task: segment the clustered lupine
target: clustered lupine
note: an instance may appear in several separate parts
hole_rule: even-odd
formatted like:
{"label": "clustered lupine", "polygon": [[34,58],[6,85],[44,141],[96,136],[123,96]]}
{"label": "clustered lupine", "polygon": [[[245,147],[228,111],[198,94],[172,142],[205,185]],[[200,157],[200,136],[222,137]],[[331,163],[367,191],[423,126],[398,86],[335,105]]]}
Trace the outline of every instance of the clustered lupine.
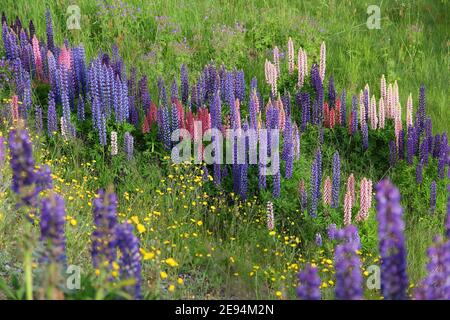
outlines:
{"label": "clustered lupine", "polygon": [[403,210],[400,204],[400,194],[397,188],[388,180],[383,180],[376,185],[377,214],[378,224],[379,247],[381,258],[381,288],[384,299],[402,300],[407,298],[406,291],[408,287],[408,277],[406,271],[406,254],[404,234],[405,225],[403,219]]}
{"label": "clustered lupine", "polygon": [[41,234],[40,239],[45,249],[43,258],[49,263],[65,263],[66,259],[65,246],[66,248],[66,239],[64,230],[65,222],[65,210],[64,199],[56,193],[42,199],[41,208],[40,226]]}
{"label": "clustered lupine", "polygon": [[317,267],[312,266],[308,264],[304,269],[300,271],[298,275],[299,285],[297,288],[297,295],[299,299],[304,300],[321,300],[321,294],[320,289],[321,281],[318,272]]}
{"label": "clustered lupine", "polygon": [[336,299],[343,300],[359,300],[363,298],[361,267],[361,262],[357,252],[360,248],[360,242],[357,229],[353,225],[349,225],[338,232],[337,237],[342,243],[336,246],[335,251],[336,286],[335,292],[336,296]]}

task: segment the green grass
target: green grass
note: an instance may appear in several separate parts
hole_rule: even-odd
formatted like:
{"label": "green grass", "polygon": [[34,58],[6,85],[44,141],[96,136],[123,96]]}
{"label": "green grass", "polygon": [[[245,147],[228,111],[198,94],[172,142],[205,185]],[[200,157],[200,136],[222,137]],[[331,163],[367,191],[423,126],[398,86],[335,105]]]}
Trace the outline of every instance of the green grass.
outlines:
{"label": "green grass", "polygon": [[[65,142],[58,138],[35,137],[34,142],[36,163],[49,163],[55,176],[55,189],[65,197],[67,213],[77,223],[73,226],[69,218],[66,228],[69,263],[80,265],[86,278],[83,292],[67,292],[69,298],[92,298],[97,290],[105,285],[94,278],[90,260],[90,234],[92,230],[91,202],[96,189],[113,185],[119,197],[119,220],[139,219],[146,231],[140,234],[141,246],[150,258],[143,261],[143,287],[147,298],[275,298],[278,290],[284,298],[295,298],[296,270],[306,262],[314,262],[322,268],[321,277],[324,282],[335,278],[325,259],[333,259],[333,244],[327,241],[321,250],[314,245],[314,232],[321,232],[325,240],[324,227],[331,222],[342,223],[342,208],[326,210],[320,206],[318,222],[298,212],[297,184],[303,178],[308,185],[312,155],[317,145],[317,130],[311,128],[302,137],[302,157],[295,165],[294,179],[282,182],[282,198],[275,202],[277,233],[271,235],[266,229],[265,204],[271,198],[268,192],[242,202],[226,190],[217,190],[202,178],[200,166],[173,166],[158,149],[137,151],[134,161],[126,162],[123,152],[113,158],[89,142],[79,140]],[[128,5],[142,10],[135,20],[117,15],[102,16],[94,1],[78,0],[82,16],[80,31],[66,29],[66,11],[69,1],[44,1],[2,0],[2,8],[10,20],[18,14],[24,22],[32,18],[40,37],[45,35],[45,5],[52,11],[57,44],[68,38],[73,43],[83,42],[90,58],[102,50],[110,52],[113,42],[118,44],[126,66],[135,66],[139,75],[148,75],[152,92],[156,98],[156,78],[162,75],[168,84],[178,74],[181,62],[188,65],[193,80],[208,61],[245,70],[247,83],[255,75],[266,98],[269,89],[264,82],[264,62],[276,44],[285,52],[288,37],[292,37],[297,48],[300,44],[307,50],[310,61],[317,60],[320,42],[327,43],[327,75],[333,74],[338,91],[347,88],[347,96],[360,90],[368,83],[373,94],[379,95],[379,79],[383,73],[389,82],[398,81],[402,106],[406,106],[406,98],[412,91],[416,107],[420,83],[427,87],[427,113],[432,116],[435,132],[449,131],[448,86],[448,3],[444,1],[381,1],[381,30],[368,30],[366,8],[373,1],[127,1]],[[414,168],[401,163],[394,169],[385,164],[388,154],[387,143],[392,133],[371,132],[369,152],[362,153],[360,136],[348,138],[343,130],[325,130],[324,175],[330,175],[332,154],[338,149],[342,157],[341,194],[348,174],[354,172],[358,180],[365,176],[375,180],[388,175],[401,190],[405,210],[408,271],[412,283],[417,284],[425,275],[426,251],[434,235],[442,233],[446,201],[446,180],[438,181],[438,206],[435,214],[428,214],[429,184],[436,176],[435,161],[424,174],[424,184],[417,189]],[[20,213],[14,211],[14,197],[9,189],[10,169],[4,166],[0,194],[0,275],[11,285],[15,276],[22,280],[22,248],[20,240],[26,221]],[[377,257],[375,211],[372,207],[369,222],[358,225],[362,235],[364,267],[371,265]],[[36,288],[43,284],[41,266],[35,266]],[[159,27],[156,17],[168,16],[168,28]],[[322,291],[325,298],[333,298],[333,284]],[[164,260],[172,256],[179,265],[170,268]],[[366,290],[366,297],[379,299],[379,292]],[[38,226],[33,226],[34,241],[38,236]],[[7,127],[1,126],[2,135],[7,136]],[[185,280],[183,285],[176,283],[179,276]],[[176,286],[174,293],[167,290],[171,284]],[[171,29],[178,27],[180,31],[172,34]],[[181,46],[185,37],[188,47]],[[162,280],[161,271],[169,276]]]}

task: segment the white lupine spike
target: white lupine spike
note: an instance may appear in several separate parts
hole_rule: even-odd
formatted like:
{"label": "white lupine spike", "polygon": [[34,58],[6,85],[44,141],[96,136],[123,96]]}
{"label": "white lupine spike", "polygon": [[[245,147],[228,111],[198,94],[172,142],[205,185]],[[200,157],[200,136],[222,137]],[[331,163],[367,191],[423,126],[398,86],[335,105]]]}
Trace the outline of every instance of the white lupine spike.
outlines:
{"label": "white lupine spike", "polygon": [[378,125],[378,121],[376,109],[376,99],[374,95],[373,95],[370,101],[370,114],[371,128],[374,130],[376,130]]}
{"label": "white lupine spike", "polygon": [[273,56],[274,64],[276,68],[277,79],[280,75],[280,63],[279,58],[280,60],[279,51],[279,50],[277,46],[276,45],[273,51]]}
{"label": "white lupine spike", "polygon": [[319,71],[320,77],[323,83],[325,77],[326,67],[326,47],[325,42],[322,42],[320,49],[320,58]]}
{"label": "white lupine spike", "polygon": [[306,77],[308,74],[308,70],[307,55],[306,50],[303,50],[303,78],[306,79]]}
{"label": "white lupine spike", "polygon": [[393,96],[393,90],[392,85],[390,82],[388,86],[387,97],[387,102],[385,106],[386,108],[386,114],[388,118],[392,118],[392,114]]}
{"label": "white lupine spike", "polygon": [[291,37],[289,37],[288,44],[288,63],[289,63],[288,67],[288,71],[290,75],[292,75],[294,71],[295,67],[294,54],[295,56],[294,45],[294,44]]}
{"label": "white lupine spike", "polygon": [[304,82],[304,72],[303,51],[301,47],[298,52],[298,87],[300,88],[303,86]]}
{"label": "white lupine spike", "polygon": [[366,121],[365,120],[366,118],[365,113],[364,98],[364,94],[362,90],[360,91],[359,100],[359,113],[361,127]]}
{"label": "white lupine spike", "polygon": [[386,103],[387,97],[386,84],[386,80],[384,74],[383,74],[381,79],[380,82],[380,86],[381,98],[382,98],[384,103]]}
{"label": "white lupine spike", "polygon": [[410,94],[407,101],[407,116],[406,120],[408,128],[413,126],[413,104],[412,95],[410,92]]}
{"label": "white lupine spike", "polygon": [[118,154],[117,136],[117,132],[116,131],[112,131],[111,134],[111,155],[113,156]]}
{"label": "white lupine spike", "polygon": [[396,106],[400,103],[399,96],[399,89],[398,85],[397,80],[395,80],[393,88],[394,104],[394,106]]}
{"label": "white lupine spike", "polygon": [[385,112],[384,99],[381,97],[379,100],[379,126],[380,128],[384,128],[385,126]]}
{"label": "white lupine spike", "polygon": [[344,225],[349,225],[351,224],[352,216],[352,204],[354,201],[350,192],[348,192],[345,194],[344,203]]}

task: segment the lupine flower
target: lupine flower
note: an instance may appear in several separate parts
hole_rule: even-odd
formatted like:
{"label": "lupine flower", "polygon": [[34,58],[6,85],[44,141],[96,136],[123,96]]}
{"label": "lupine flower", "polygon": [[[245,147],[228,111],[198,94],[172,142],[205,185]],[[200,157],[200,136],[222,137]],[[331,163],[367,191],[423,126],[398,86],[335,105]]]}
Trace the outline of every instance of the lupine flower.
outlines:
{"label": "lupine flower", "polygon": [[301,212],[304,212],[306,209],[307,211],[307,193],[304,181],[302,179],[299,183],[298,191],[299,195],[300,207]]}
{"label": "lupine flower", "polygon": [[353,173],[348,177],[347,184],[347,189],[346,193],[350,193],[350,194],[352,198],[352,205],[354,205],[356,200],[355,195],[355,179]]}
{"label": "lupine flower", "polygon": [[416,167],[416,183],[418,184],[422,184],[423,178],[423,163],[421,162],[419,162]]}
{"label": "lupine flower", "polygon": [[0,135],[0,170],[2,170],[4,164],[5,158],[5,152],[4,139],[2,135]]}
{"label": "lupine flower", "polygon": [[182,102],[184,105],[187,104],[189,97],[189,82],[188,71],[186,65],[183,64],[181,67],[181,90]]}
{"label": "lupine flower", "polygon": [[124,133],[125,151],[126,152],[128,161],[129,161],[133,158],[134,146],[134,139],[132,135],[128,132]]}
{"label": "lupine flower", "polygon": [[425,95],[425,89],[424,85],[421,85],[419,93],[419,106],[416,115],[416,122],[420,133],[422,131],[424,127],[424,123],[426,114],[426,109],[425,111],[426,106]]}
{"label": "lupine flower", "polygon": [[397,159],[397,150],[395,142],[392,140],[390,140],[389,143],[389,162],[391,167],[395,166]]}
{"label": "lupine flower", "polygon": [[354,201],[352,197],[350,192],[348,192],[345,194],[344,203],[344,225],[350,225],[352,221],[352,202]]}
{"label": "lupine flower", "polygon": [[400,204],[400,194],[397,188],[388,180],[383,180],[377,184],[376,189],[379,247],[381,258],[381,289],[384,298],[390,300],[401,300],[406,299],[406,291],[408,287],[408,277],[406,273],[406,253],[404,235],[404,231],[403,210]]}
{"label": "lupine flower", "polygon": [[40,133],[42,132],[43,128],[42,110],[43,109],[39,106],[36,106],[35,111],[35,127],[37,132]]}
{"label": "lupine flower", "polygon": [[369,210],[371,206],[372,196],[372,181],[369,179],[363,178],[361,182],[360,191],[360,210],[357,215],[356,220],[359,221],[367,220],[369,216]]}
{"label": "lupine flower", "polygon": [[267,226],[268,230],[273,230],[275,226],[274,216],[274,212],[273,203],[269,201],[267,203]]}
{"label": "lupine flower", "polygon": [[419,155],[419,160],[425,164],[425,165],[428,164],[428,139],[424,139],[421,144],[420,146]]}
{"label": "lupine flower", "polygon": [[117,132],[116,131],[112,131],[111,134],[111,155],[113,156],[118,154],[117,134]]}
{"label": "lupine flower", "polygon": [[321,280],[318,274],[317,268],[312,266],[308,264],[305,266],[304,270],[300,271],[298,275],[299,283],[297,290],[297,295],[299,299],[304,300],[321,300],[321,294],[320,290]]}
{"label": "lupine flower", "polygon": [[324,183],[323,190],[323,199],[324,205],[331,205],[332,199],[332,187],[331,178],[328,176],[327,176]]}
{"label": "lupine flower", "polygon": [[286,164],[285,176],[286,178],[290,178],[292,177],[293,169],[294,154],[293,136],[292,123],[290,119],[287,119],[285,126],[283,137],[283,144],[284,142],[283,148]]}
{"label": "lupine flower", "polygon": [[428,252],[429,261],[427,266],[428,274],[426,278],[422,282],[421,286],[416,289],[414,298],[417,300],[450,300],[450,239],[443,240],[440,236],[434,239],[434,245],[429,248],[427,254]]}
{"label": "lupine flower", "polygon": [[324,77],[325,79],[326,61],[326,47],[325,42],[322,42],[320,49],[320,61],[319,68],[320,78],[323,83]]}
{"label": "lupine flower", "polygon": [[[439,179],[443,179],[445,175],[445,169],[447,161],[444,156],[441,156],[438,161],[438,177]],[[449,171],[450,173],[450,170]]]}
{"label": "lupine flower", "polygon": [[447,187],[448,196],[447,199],[447,215],[445,227],[446,229],[446,236],[449,240],[450,238],[450,183]]}
{"label": "lupine flower", "polygon": [[91,253],[92,257],[92,261],[95,268],[99,268],[105,263],[110,266],[116,257],[116,250],[113,243],[114,237],[113,231],[117,223],[117,196],[112,192],[105,192],[104,190],[100,189],[97,196],[93,201],[93,212],[95,229],[94,230],[91,237],[92,245]]}
{"label": "lupine flower", "polygon": [[363,298],[361,267],[361,264],[359,256],[357,252],[360,248],[359,237],[355,236],[357,233],[357,229],[353,225],[349,225],[339,232],[340,233],[338,237],[341,239],[342,243],[336,246],[335,253],[336,285],[335,293],[338,300],[359,300]]}
{"label": "lupine flower", "polygon": [[321,247],[323,243],[321,234],[320,233],[316,233],[315,238],[316,245],[319,247]]}
{"label": "lupine flower", "polygon": [[36,193],[33,187],[37,179],[35,172],[35,161],[32,154],[32,146],[27,131],[22,129],[12,129],[9,135],[10,163],[12,171],[12,190],[17,194],[21,196],[22,203],[26,205],[33,205],[35,200]]}
{"label": "lupine flower", "polygon": [[334,241],[332,240],[336,240],[337,227],[336,224],[332,223],[334,224],[330,224],[327,229],[327,233],[329,240]]}
{"label": "lupine flower", "polygon": [[65,210],[64,201],[62,197],[56,194],[50,195],[52,196],[47,197],[42,200],[41,209],[40,227],[41,233],[40,240],[44,247],[44,258],[46,262],[53,263],[65,263],[66,257],[65,251],[66,239],[64,231],[65,221]]}
{"label": "lupine flower", "polygon": [[339,203],[340,183],[340,160],[339,153],[336,151],[333,157],[333,175],[332,196],[332,201],[331,205],[334,209],[339,207]]}
{"label": "lupine flower", "polygon": [[135,299],[142,299],[141,290],[141,255],[139,249],[139,240],[133,233],[133,226],[127,222],[116,226],[114,230],[114,244],[120,251],[119,266],[120,274],[120,278],[122,281],[127,280],[133,280],[135,284],[125,286],[124,290],[128,293]]}
{"label": "lupine flower", "polygon": [[430,186],[430,209],[433,214],[436,208],[436,196],[437,188],[436,181],[432,181],[431,185]]}
{"label": "lupine flower", "polygon": [[362,137],[363,149],[364,151],[368,149],[369,145],[368,124],[367,126],[367,123],[363,123],[361,128],[362,132]]}
{"label": "lupine flower", "polygon": [[47,8],[46,12],[45,17],[46,15],[46,24],[47,42],[47,46],[50,51],[54,53],[55,53],[54,39],[53,32],[53,26],[51,14],[49,10]]}
{"label": "lupine flower", "polygon": [[85,120],[85,109],[83,97],[80,95],[78,99],[77,110],[77,116],[78,120],[83,121]]}

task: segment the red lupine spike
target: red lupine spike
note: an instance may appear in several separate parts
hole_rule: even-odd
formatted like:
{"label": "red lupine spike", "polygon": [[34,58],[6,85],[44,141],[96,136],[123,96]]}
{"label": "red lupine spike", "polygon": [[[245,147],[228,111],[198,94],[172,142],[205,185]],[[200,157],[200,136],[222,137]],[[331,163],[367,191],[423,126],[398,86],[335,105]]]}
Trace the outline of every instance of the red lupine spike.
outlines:
{"label": "red lupine spike", "polygon": [[329,127],[332,128],[334,127],[335,123],[335,109],[331,109],[329,112]]}
{"label": "red lupine spike", "polygon": [[341,105],[340,100],[337,100],[336,102],[336,106],[335,110],[336,108],[335,117],[335,123],[341,125],[341,115],[340,117],[341,111]]}

